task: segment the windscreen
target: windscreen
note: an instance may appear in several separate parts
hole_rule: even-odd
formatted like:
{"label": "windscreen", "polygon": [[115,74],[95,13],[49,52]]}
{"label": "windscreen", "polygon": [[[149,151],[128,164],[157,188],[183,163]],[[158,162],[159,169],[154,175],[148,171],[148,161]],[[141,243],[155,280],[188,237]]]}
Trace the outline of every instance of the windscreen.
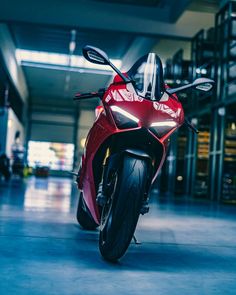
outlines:
{"label": "windscreen", "polygon": [[144,98],[156,101],[160,100],[165,90],[165,86],[163,78],[163,70],[161,61],[159,57],[154,53],[149,53],[138,60],[131,68],[128,72],[129,77],[134,81],[136,91],[138,95]]}

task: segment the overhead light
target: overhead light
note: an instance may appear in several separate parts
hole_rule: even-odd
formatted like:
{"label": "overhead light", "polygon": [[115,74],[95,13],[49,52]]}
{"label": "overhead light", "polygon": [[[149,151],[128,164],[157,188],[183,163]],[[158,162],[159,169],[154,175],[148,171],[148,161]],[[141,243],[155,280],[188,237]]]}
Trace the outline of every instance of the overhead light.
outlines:
{"label": "overhead light", "polygon": [[184,180],[183,179],[183,176],[177,176],[177,180],[180,181]]}
{"label": "overhead light", "polygon": [[69,44],[69,51],[70,55],[72,55],[76,47],[76,30],[72,29],[74,30],[71,30],[71,40]]}
{"label": "overhead light", "polygon": [[[94,64],[87,61],[83,56],[75,55],[70,56],[69,54],[65,54],[50,52],[37,51],[20,49],[18,48],[15,53],[17,60],[19,64],[29,65],[31,62],[31,66],[35,66],[39,67],[40,64],[45,65],[61,66],[62,67],[69,66],[77,68],[86,69],[91,69],[103,71],[106,70],[112,71],[108,66],[104,65]],[[119,59],[111,59],[111,62],[118,68],[120,68],[123,62]],[[74,47],[76,42],[71,40],[70,47]]]}
{"label": "overhead light", "polygon": [[104,70],[92,68],[87,68],[71,67],[68,65],[65,66],[39,63],[35,63],[24,61],[22,61],[21,64],[22,66],[29,67],[44,69],[53,70],[64,71],[68,72],[68,71],[72,72],[83,73],[95,74],[104,75],[110,75],[112,74],[112,70],[108,68],[109,69]]}
{"label": "overhead light", "polygon": [[197,74],[207,74],[207,70],[204,68],[197,68],[196,71]]}
{"label": "overhead light", "polygon": [[70,52],[74,52],[74,51],[76,47],[76,42],[75,41],[71,41],[69,45],[69,50]]}
{"label": "overhead light", "polygon": [[8,128],[10,129],[12,127],[13,123],[14,122],[10,119],[8,119]]}
{"label": "overhead light", "polygon": [[232,130],[236,130],[236,124],[233,122],[232,121],[231,128]]}
{"label": "overhead light", "polygon": [[225,116],[226,110],[225,112],[225,107],[220,107],[218,110],[218,114],[221,116]]}
{"label": "overhead light", "polygon": [[48,52],[36,51],[26,50],[20,49],[16,49],[16,57],[20,64],[23,61],[25,61],[34,63],[38,63],[49,64],[65,66],[68,65],[68,57],[70,57],[66,54],[61,54]]}
{"label": "overhead light", "polygon": [[196,71],[197,74],[200,74],[201,73],[201,69],[199,68],[197,68]]}

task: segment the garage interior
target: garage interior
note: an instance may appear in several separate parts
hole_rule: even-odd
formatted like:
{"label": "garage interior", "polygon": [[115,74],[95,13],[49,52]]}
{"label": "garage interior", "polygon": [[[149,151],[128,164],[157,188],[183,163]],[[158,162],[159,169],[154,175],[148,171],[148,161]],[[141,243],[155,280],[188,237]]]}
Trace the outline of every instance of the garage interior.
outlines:
{"label": "garage interior", "polygon": [[[212,0],[182,0],[178,1],[152,0],[70,0],[33,2],[28,0],[18,1],[10,0],[3,3],[0,12],[0,155],[6,155],[9,160],[11,175],[7,178],[0,169],[0,294],[142,294],[146,292],[153,294],[235,294],[236,252],[236,69],[236,1]],[[178,97],[184,108],[185,117],[200,131],[197,135],[184,125],[172,135],[166,160],[153,185],[150,195],[150,213],[139,218],[135,234],[140,244],[132,242],[125,256],[115,265],[101,259],[98,249],[98,231],[83,230],[76,221],[76,214],[79,192],[72,172],[78,172],[88,132],[95,120],[95,109],[100,103],[99,99],[72,101],[76,93],[94,91],[107,87],[115,76],[111,68],[89,63],[82,57],[82,48],[88,44],[102,49],[122,72],[126,72],[139,57],[150,52],[158,54],[163,62],[165,83],[172,88],[189,83],[200,77],[212,78],[215,82],[214,90],[208,93],[193,91],[181,92]],[[13,169],[16,152],[24,166],[21,172]]]}

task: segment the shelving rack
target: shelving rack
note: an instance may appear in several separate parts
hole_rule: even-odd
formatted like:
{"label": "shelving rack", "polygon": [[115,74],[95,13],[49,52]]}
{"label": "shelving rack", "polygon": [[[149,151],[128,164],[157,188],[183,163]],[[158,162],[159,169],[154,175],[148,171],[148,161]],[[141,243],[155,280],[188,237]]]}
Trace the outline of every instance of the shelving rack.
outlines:
{"label": "shelving rack", "polygon": [[227,107],[226,110],[227,115],[226,119],[225,130],[224,153],[223,177],[222,190],[222,201],[232,202],[236,202],[236,104]]}
{"label": "shelving rack", "polygon": [[[185,190],[187,195],[194,196],[207,196],[209,180],[208,176],[209,164],[210,124],[211,122],[206,118],[210,118],[211,110],[211,103],[213,99],[214,92],[207,93],[196,91],[192,91],[189,98],[189,103],[191,105],[186,113],[189,119],[199,130],[201,134],[196,135],[189,132],[187,141],[186,166],[188,179],[185,179]],[[215,69],[214,42],[214,29],[212,28],[207,31],[201,30],[192,38],[191,47],[192,73],[192,80],[202,77],[214,78]]]}
{"label": "shelving rack", "polygon": [[197,137],[197,149],[196,168],[196,172],[194,184],[194,196],[207,198],[208,196],[209,180],[209,163],[210,141],[210,130],[211,122],[210,117],[208,114],[202,116],[198,118],[198,128],[200,132]]}
{"label": "shelving rack", "polygon": [[217,102],[221,102],[230,99],[236,91],[236,2],[230,0],[216,15],[215,25],[216,31],[216,46],[215,55],[217,62],[217,67],[218,73],[216,77],[217,79]]}
{"label": "shelving rack", "polygon": [[[167,192],[170,194],[185,194],[184,188],[185,170],[183,166],[185,162],[184,158],[185,154],[186,136],[188,131],[185,129],[181,129],[171,137],[171,141],[167,159],[164,165],[162,170],[161,183],[161,188],[162,192]],[[181,84],[188,84],[191,80],[191,76],[192,70],[190,61],[184,59],[183,54],[184,53],[183,49],[179,49],[173,56],[173,57],[166,62],[165,79],[170,87],[177,87]],[[189,105],[189,101],[186,93],[182,93],[177,95],[178,96],[186,112],[187,112]]]}
{"label": "shelving rack", "polygon": [[[180,85],[178,84],[187,84],[191,81],[192,77],[192,66],[191,61],[187,60],[184,60],[183,55],[184,51],[181,49],[177,51],[173,57],[173,70],[174,86],[176,87]],[[188,96],[188,92],[182,92],[178,94],[178,96],[184,107],[185,111],[189,111],[188,110],[190,106]]]}
{"label": "shelving rack", "polygon": [[177,142],[176,155],[176,165],[174,189],[174,193],[177,195],[184,195],[185,193],[185,187],[184,185],[186,180],[188,176],[186,174],[186,169],[185,165],[186,165],[185,157],[187,145],[187,132],[189,132],[185,129],[181,128],[178,132]]}
{"label": "shelving rack", "polygon": [[[215,57],[215,51],[214,34],[215,32],[213,27],[207,31],[201,30],[192,38],[191,47],[192,72],[192,79],[194,80],[200,77],[205,77],[209,78],[214,79],[215,63],[214,65]],[[212,99],[212,92],[208,93],[194,91],[192,94],[192,101],[194,110],[199,113],[199,109],[205,109],[207,106],[209,109]]]}
{"label": "shelving rack", "polygon": [[236,138],[232,134],[233,129],[230,131],[236,122],[236,117],[235,112],[232,114],[232,110],[236,111],[236,2],[230,1],[216,14],[215,25],[216,34],[215,43],[215,61],[216,66],[215,71],[215,79],[217,83],[216,93],[212,105],[213,121],[214,123],[211,130],[212,138],[210,152],[210,195],[212,199],[221,200],[236,200],[235,192],[232,188],[236,173],[235,156],[232,154],[235,153]]}
{"label": "shelving rack", "polygon": [[187,60],[184,60],[183,55],[184,52],[183,49],[179,49],[173,56],[171,59],[167,60],[166,65],[165,74],[165,78],[170,86],[174,87],[180,84],[186,84],[190,82],[191,80],[191,76],[192,70],[191,65],[191,61]]}
{"label": "shelving rack", "polygon": [[[197,136],[191,132],[186,133],[179,130],[177,139],[175,145],[171,144],[170,151],[170,159],[175,160],[175,174],[172,173],[171,189],[173,192],[173,186],[176,194],[184,194],[192,196],[206,196],[217,201],[236,202],[236,1],[229,1],[216,15],[214,28],[208,31],[200,30],[192,40],[192,51],[191,57],[192,63],[187,65],[187,80],[191,81],[199,77],[207,77],[215,80],[216,86],[211,93],[192,92],[192,97],[189,91],[187,102],[181,96],[188,119],[194,123],[201,133]],[[184,74],[183,51],[179,50],[173,57],[167,64],[168,76],[171,80],[174,87],[179,83],[184,83]],[[180,184],[177,180],[177,176],[182,176],[184,181]],[[174,167],[171,161],[167,161],[167,165]],[[184,175],[181,174],[183,167],[185,171]],[[192,70],[189,76],[189,68]],[[187,151],[183,154],[183,149]],[[168,171],[168,166],[164,171]]]}

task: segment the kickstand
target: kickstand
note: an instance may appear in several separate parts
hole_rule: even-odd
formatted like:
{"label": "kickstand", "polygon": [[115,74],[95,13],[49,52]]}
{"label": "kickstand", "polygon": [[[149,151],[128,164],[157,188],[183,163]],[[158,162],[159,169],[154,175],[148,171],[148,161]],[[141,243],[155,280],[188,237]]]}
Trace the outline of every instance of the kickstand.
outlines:
{"label": "kickstand", "polygon": [[141,245],[141,242],[137,240],[138,239],[134,236],[136,235],[133,235],[133,239],[135,244],[137,245]]}

